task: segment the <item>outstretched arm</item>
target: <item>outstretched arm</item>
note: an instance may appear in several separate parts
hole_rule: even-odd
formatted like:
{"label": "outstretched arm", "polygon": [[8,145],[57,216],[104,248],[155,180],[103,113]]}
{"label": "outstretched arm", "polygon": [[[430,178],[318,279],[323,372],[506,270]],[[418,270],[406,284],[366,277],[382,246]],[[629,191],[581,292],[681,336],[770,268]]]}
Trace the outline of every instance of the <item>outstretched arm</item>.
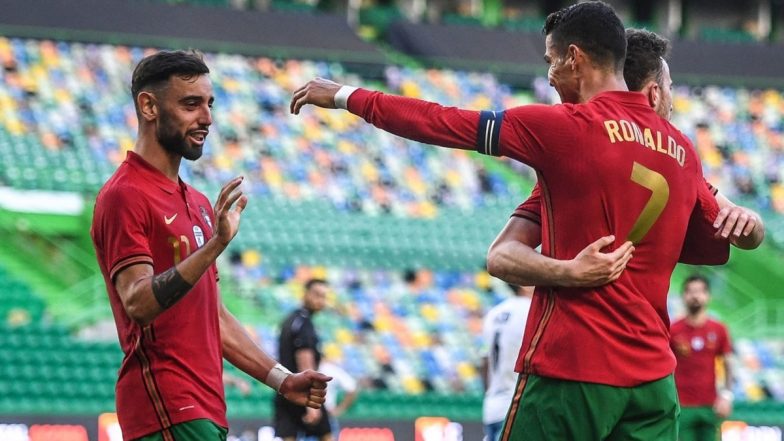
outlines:
{"label": "outstretched arm", "polygon": [[221,339],[224,357],[232,364],[252,377],[276,390],[288,400],[297,404],[317,409],[321,407],[325,399],[327,383],[332,378],[311,370],[294,374],[290,373],[253,342],[238,320],[221,304],[220,317]]}
{"label": "outstretched arm", "polygon": [[290,106],[291,113],[297,115],[304,106],[309,104],[329,109],[340,108],[345,109],[363,118],[368,122],[386,131],[408,139],[439,146],[472,150],[477,148],[477,130],[481,112],[464,110],[453,107],[446,107],[426,101],[346,86],[321,78],[316,78],[294,92]]}

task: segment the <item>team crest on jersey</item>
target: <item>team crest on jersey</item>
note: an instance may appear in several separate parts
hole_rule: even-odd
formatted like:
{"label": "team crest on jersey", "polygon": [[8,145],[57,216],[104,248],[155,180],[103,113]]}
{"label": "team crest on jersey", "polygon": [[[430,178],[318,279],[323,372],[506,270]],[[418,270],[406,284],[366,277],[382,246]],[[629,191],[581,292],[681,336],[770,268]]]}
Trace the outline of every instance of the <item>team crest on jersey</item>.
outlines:
{"label": "team crest on jersey", "polygon": [[694,351],[700,351],[705,347],[705,343],[704,339],[700,336],[694,336],[691,341],[691,345]]}
{"label": "team crest on jersey", "polygon": [[208,225],[211,230],[213,230],[213,226],[209,215],[208,212],[205,207],[201,206],[200,207],[200,211],[204,219],[206,224]]}
{"label": "team crest on jersey", "polygon": [[709,332],[707,335],[707,347],[712,350],[716,348],[717,344],[717,340],[718,338],[715,332]]}
{"label": "team crest on jersey", "polygon": [[193,226],[193,232],[197,245],[197,247],[200,247],[204,245],[205,239],[204,234],[202,230],[199,226]]}

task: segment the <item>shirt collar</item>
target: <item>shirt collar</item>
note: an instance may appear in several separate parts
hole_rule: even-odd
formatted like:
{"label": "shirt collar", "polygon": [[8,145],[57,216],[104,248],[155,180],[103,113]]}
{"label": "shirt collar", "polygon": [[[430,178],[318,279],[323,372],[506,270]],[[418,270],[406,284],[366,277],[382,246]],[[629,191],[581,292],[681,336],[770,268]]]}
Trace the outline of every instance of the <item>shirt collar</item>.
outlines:
{"label": "shirt collar", "polygon": [[640,105],[650,108],[647,97],[642,92],[624,91],[607,91],[597,94],[588,101],[600,100],[598,99],[608,98],[614,101],[616,101],[629,104]]}
{"label": "shirt collar", "polygon": [[181,185],[185,189],[182,180],[178,177],[178,183],[176,183],[167,178],[162,172],[154,167],[138,154],[136,152],[128,150],[125,161],[138,170],[141,174],[167,193],[172,194],[176,192]]}

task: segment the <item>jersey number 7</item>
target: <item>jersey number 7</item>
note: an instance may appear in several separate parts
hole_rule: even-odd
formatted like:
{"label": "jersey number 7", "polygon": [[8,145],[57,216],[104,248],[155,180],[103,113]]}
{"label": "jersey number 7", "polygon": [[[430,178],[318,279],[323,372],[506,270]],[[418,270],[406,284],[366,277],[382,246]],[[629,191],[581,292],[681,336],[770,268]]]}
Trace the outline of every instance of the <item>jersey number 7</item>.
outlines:
{"label": "jersey number 7", "polygon": [[628,240],[637,245],[645,236],[664,210],[669,198],[669,186],[667,181],[663,175],[644,166],[634,161],[631,177],[631,181],[651,191],[651,196],[635,222],[628,236]]}

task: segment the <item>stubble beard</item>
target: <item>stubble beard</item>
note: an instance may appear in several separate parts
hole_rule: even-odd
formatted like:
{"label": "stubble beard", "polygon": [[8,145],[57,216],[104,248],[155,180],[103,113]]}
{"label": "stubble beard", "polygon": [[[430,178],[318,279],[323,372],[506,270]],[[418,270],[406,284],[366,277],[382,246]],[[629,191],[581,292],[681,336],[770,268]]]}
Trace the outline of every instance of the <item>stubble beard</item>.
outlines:
{"label": "stubble beard", "polygon": [[158,142],[166,151],[179,155],[187,160],[194,161],[200,158],[203,153],[203,145],[193,145],[188,141],[186,137],[177,132],[177,128],[170,123],[171,119],[162,113],[160,120],[161,121],[156,130],[156,137]]}

